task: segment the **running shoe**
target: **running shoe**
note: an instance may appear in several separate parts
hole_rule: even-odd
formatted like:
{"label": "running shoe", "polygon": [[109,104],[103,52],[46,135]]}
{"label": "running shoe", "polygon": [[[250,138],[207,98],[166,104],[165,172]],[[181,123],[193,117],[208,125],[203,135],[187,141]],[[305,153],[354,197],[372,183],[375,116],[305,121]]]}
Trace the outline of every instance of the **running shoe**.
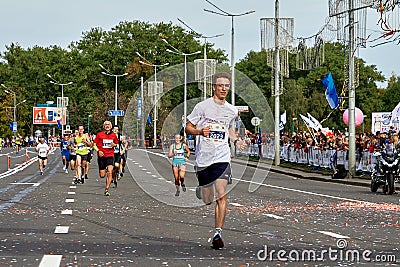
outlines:
{"label": "running shoe", "polygon": [[182,186],[183,193],[184,192],[186,192],[186,188],[185,184],[180,185]]}
{"label": "running shoe", "polygon": [[68,174],[68,170],[66,169],[65,168],[65,173]]}
{"label": "running shoe", "polygon": [[119,177],[122,178],[124,174],[123,172],[120,172]]}
{"label": "running shoe", "polygon": [[74,184],[78,184],[79,182],[80,181],[76,178],[75,177]]}
{"label": "running shoe", "polygon": [[179,197],[178,196],[180,195],[180,191],[178,189],[175,194],[175,196]]}
{"label": "running shoe", "polygon": [[86,173],[84,177],[86,179],[88,179],[88,175]]}
{"label": "running shoe", "polygon": [[108,190],[105,190],[104,192],[104,196],[110,196],[110,194]]}
{"label": "running shoe", "polygon": [[63,166],[63,170],[65,171],[66,170],[66,166]]}
{"label": "running shoe", "polygon": [[217,235],[214,235],[212,242],[210,246],[211,246],[211,248],[218,250],[224,247],[224,243],[220,234],[215,234]]}
{"label": "running shoe", "polygon": [[201,187],[199,186],[200,187],[196,187],[196,196],[198,199],[202,199],[201,194]]}
{"label": "running shoe", "polygon": [[84,178],[81,178],[80,181],[81,184],[84,184]]}
{"label": "running shoe", "polygon": [[117,181],[113,181],[113,187],[116,188],[117,188]]}
{"label": "running shoe", "polygon": [[43,175],[43,171],[40,171],[40,175]]}

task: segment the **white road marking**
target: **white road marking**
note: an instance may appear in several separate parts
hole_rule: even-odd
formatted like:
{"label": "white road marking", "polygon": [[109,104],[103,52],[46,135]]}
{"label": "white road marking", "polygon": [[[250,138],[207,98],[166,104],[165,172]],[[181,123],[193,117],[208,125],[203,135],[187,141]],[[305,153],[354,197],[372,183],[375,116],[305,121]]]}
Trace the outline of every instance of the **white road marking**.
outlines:
{"label": "white road marking", "polygon": [[62,259],[62,255],[44,255],[42,258],[41,263],[40,261],[39,267],[51,267],[60,266],[60,264]]}
{"label": "white road marking", "polygon": [[65,209],[67,210],[62,210],[61,213],[63,215],[72,215],[72,210],[70,209]]}
{"label": "white road marking", "polygon": [[265,214],[266,216],[271,218],[276,219],[283,220],[284,218],[285,217],[277,216],[279,215],[269,214]]}
{"label": "white road marking", "polygon": [[41,184],[39,183],[29,183],[17,182],[15,183],[11,183],[9,184],[16,185],[31,185],[37,187]]}
{"label": "white road marking", "polygon": [[75,186],[69,186],[70,189],[74,189],[78,188],[74,185]]}
{"label": "white road marking", "polygon": [[56,234],[67,234],[69,230],[69,226],[57,226],[54,232]]}
{"label": "white road marking", "polygon": [[77,193],[73,192],[69,191],[71,192],[68,192],[68,195],[75,195]]}
{"label": "white road marking", "polygon": [[68,203],[74,203],[75,202],[74,199],[66,199],[65,202]]}
{"label": "white road marking", "polygon": [[333,232],[327,231],[317,231],[320,233],[336,238],[341,239],[346,239],[350,238],[350,237],[338,234]]}
{"label": "white road marking", "polygon": [[243,207],[244,205],[238,203],[232,202],[228,204],[238,207]]}

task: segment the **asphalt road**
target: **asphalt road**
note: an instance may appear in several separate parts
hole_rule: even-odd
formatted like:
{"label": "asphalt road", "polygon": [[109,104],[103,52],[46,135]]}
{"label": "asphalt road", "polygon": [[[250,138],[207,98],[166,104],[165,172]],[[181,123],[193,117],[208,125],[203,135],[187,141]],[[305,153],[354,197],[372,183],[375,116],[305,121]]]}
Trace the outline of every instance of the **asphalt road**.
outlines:
{"label": "asphalt road", "polygon": [[73,173],[65,174],[62,169],[60,152],[56,151],[49,157],[49,165],[43,176],[39,175],[36,162],[32,160],[16,171],[5,171],[0,176],[0,219],[1,223],[0,246],[0,266],[223,266],[387,266],[400,261],[399,243],[399,220],[400,206],[398,195],[387,196],[380,193],[371,193],[367,187],[305,179],[301,179],[290,170],[285,174],[268,171],[268,166],[256,169],[236,160],[232,167],[234,179],[228,195],[228,212],[222,234],[225,242],[225,248],[216,252],[209,247],[209,241],[213,234],[214,214],[214,205],[204,206],[195,196],[196,178],[190,163],[186,177],[187,191],[176,197],[170,163],[160,150],[131,150],[129,154],[127,169],[117,188],[110,188],[111,197],[104,196],[104,180],[98,178],[96,158],[92,162],[88,178],[83,185],[72,185]]}

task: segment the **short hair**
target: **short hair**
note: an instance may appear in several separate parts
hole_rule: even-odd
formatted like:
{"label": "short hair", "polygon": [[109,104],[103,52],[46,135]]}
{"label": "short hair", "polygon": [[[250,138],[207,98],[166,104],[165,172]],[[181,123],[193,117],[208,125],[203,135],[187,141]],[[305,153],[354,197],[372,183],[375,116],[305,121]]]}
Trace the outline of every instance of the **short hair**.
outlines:
{"label": "short hair", "polygon": [[108,124],[112,125],[111,121],[106,120],[106,121],[103,122],[103,126],[107,124]]}
{"label": "short hair", "polygon": [[228,73],[224,72],[220,72],[213,75],[213,84],[216,84],[218,78],[225,78],[229,80],[230,82],[231,80],[231,75]]}

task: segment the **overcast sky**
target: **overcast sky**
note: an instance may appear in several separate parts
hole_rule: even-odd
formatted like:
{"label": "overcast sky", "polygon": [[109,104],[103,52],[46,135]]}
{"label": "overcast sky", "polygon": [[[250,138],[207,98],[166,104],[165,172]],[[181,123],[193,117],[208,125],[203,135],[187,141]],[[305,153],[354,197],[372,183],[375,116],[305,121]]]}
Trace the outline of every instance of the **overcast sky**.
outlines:
{"label": "overcast sky", "polygon": [[[83,32],[89,31],[95,27],[100,27],[104,30],[109,30],[120,22],[125,21],[139,20],[152,23],[159,22],[170,22],[183,26],[176,18],[181,19],[197,31],[205,35],[225,34],[221,37],[209,40],[215,44],[215,48],[220,48],[226,51],[230,58],[231,22],[230,17],[225,17],[205,12],[203,9],[215,9],[204,0],[150,0],[146,1],[130,0],[70,0],[66,1],[46,0],[1,0],[0,29],[0,52],[4,52],[6,44],[17,43],[24,48],[32,47],[36,45],[44,47],[56,45],[66,48],[71,42],[80,40]],[[250,50],[259,51],[261,46],[260,33],[260,18],[269,18],[274,17],[274,8],[275,0],[212,0],[214,4],[226,11],[235,14],[255,10],[255,13],[235,18],[235,55],[236,61],[242,59]],[[295,37],[306,37],[314,35],[324,24],[329,13],[328,8],[328,0],[280,0],[280,17],[290,17],[295,19]],[[400,76],[400,70],[398,45],[392,43],[373,48],[371,47],[360,49],[358,56],[362,57],[369,65],[375,65],[387,78],[393,73]],[[367,35],[372,33],[376,38],[380,29],[377,24],[378,15],[374,9],[368,9],[368,16]],[[399,25],[394,25],[399,29]]]}

